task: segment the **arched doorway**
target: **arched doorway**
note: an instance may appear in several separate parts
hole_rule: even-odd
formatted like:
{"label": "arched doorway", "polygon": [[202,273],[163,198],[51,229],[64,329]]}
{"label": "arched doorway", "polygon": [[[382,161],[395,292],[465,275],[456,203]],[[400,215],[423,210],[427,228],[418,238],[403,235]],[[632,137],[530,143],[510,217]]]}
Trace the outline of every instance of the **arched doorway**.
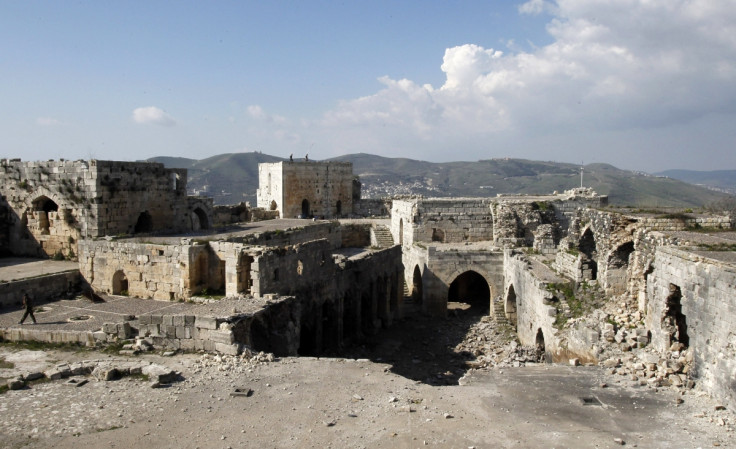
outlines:
{"label": "arched doorway", "polygon": [[129,287],[127,278],[123,270],[119,270],[114,273],[112,280],[112,294],[126,296],[130,293],[128,291]]}
{"label": "arched doorway", "polygon": [[145,233],[153,231],[153,221],[152,217],[148,211],[143,211],[139,216],[137,220],[136,224],[134,228],[134,233]]}
{"label": "arched doorway", "polygon": [[303,199],[301,207],[301,212],[302,218],[306,218],[310,217],[311,213],[310,212],[310,204],[308,200],[307,199]]}
{"label": "arched doorway", "polygon": [[511,326],[516,329],[518,324],[517,311],[517,295],[516,297],[514,286],[510,285],[506,296],[506,300],[504,306],[504,313],[506,318]]}
{"label": "arched doorway", "polygon": [[192,230],[205,230],[209,229],[210,225],[209,224],[209,220],[207,215],[203,209],[198,207],[194,209],[193,214],[192,226]]}
{"label": "arched doorway", "polygon": [[544,335],[540,327],[538,329],[536,334],[535,343],[537,355],[540,361],[547,361],[546,349]]}
{"label": "arched doorway", "polygon": [[583,254],[582,261],[582,278],[585,280],[596,280],[598,271],[597,260],[597,249],[595,239],[592,230],[588,227],[581,237],[579,243],[579,251]]}
{"label": "arched doorway", "polygon": [[488,315],[490,308],[490,288],[487,282],[483,276],[476,272],[471,270],[460,274],[450,285],[448,295],[448,310],[460,310],[467,311],[473,314]]}

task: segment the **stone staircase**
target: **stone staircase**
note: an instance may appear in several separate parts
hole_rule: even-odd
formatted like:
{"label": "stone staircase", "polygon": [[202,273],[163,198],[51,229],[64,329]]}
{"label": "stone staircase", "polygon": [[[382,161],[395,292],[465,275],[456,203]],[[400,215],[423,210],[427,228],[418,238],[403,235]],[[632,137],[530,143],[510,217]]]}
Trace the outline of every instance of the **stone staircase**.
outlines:
{"label": "stone staircase", "polygon": [[388,248],[394,246],[394,241],[392,235],[390,231],[386,226],[381,225],[377,225],[373,227],[373,233],[375,237],[376,241],[378,247],[383,248]]}
{"label": "stone staircase", "polygon": [[495,322],[502,325],[506,325],[510,324],[507,319],[505,313],[504,303],[503,298],[499,297],[493,301],[493,315]]}

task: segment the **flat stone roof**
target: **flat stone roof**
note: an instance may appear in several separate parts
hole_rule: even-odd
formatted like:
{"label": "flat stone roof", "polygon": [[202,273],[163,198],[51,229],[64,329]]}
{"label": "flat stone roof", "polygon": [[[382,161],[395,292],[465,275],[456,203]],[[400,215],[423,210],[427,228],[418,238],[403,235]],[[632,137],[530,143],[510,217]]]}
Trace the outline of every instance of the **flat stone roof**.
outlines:
{"label": "flat stone roof", "polygon": [[79,266],[77,262],[67,261],[56,261],[48,259],[21,258],[16,257],[0,258],[0,282],[8,282],[36,277],[45,275],[77,270]]}
{"label": "flat stone roof", "polygon": [[[8,329],[12,328],[27,327],[35,330],[62,331],[95,331],[100,329],[103,323],[122,322],[130,315],[137,317],[144,315],[186,315],[216,317],[220,318],[243,314],[255,313],[268,305],[283,300],[280,298],[272,299],[268,296],[261,298],[223,299],[204,304],[197,304],[181,302],[172,302],[108,295],[101,295],[105,302],[94,303],[82,296],[71,300],[64,299],[48,302],[40,302],[35,305],[36,310],[35,314],[38,324],[33,324],[29,317],[23,325],[18,324],[24,312],[21,307],[12,307],[0,308],[0,327]],[[74,317],[86,317],[88,318],[75,320]]]}

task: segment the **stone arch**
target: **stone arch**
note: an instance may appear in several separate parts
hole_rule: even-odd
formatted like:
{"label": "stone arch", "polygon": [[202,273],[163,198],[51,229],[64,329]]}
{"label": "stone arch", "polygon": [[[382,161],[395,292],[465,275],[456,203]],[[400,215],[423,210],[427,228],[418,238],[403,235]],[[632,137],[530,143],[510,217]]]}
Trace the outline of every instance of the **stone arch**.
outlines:
{"label": "stone arch", "polygon": [[484,276],[473,270],[468,270],[457,276],[450,284],[448,292],[448,308],[452,307],[450,303],[458,303],[467,304],[467,309],[474,313],[487,315],[490,311],[491,291],[490,285]]}
{"label": "stone arch", "polygon": [[58,212],[59,208],[58,204],[47,196],[46,195],[42,195],[33,200],[32,204],[37,218],[38,227],[41,235],[50,235],[51,220],[49,216],[50,212]]}
{"label": "stone arch", "polygon": [[423,299],[423,291],[422,274],[419,265],[416,265],[413,272],[412,283],[412,289],[411,298],[415,304],[421,304]]}
{"label": "stone arch", "polygon": [[307,199],[303,199],[301,206],[301,212],[302,218],[306,218],[310,217],[311,213],[310,207],[310,203]]}
{"label": "stone arch", "polygon": [[197,230],[206,230],[210,228],[209,218],[206,212],[202,208],[198,207],[193,210],[192,219],[192,230],[196,231]]}
{"label": "stone arch", "polygon": [[342,203],[339,199],[336,203],[336,213],[337,217],[340,217],[342,214]]}
{"label": "stone arch", "polygon": [[123,270],[119,270],[114,273],[112,280],[112,295],[120,295],[127,296],[129,293],[129,285],[128,280]]}
{"label": "stone arch", "polygon": [[582,278],[584,280],[596,280],[598,272],[597,257],[597,247],[594,233],[589,226],[582,234],[578,244],[578,248],[582,254],[581,262]]}
{"label": "stone arch", "polygon": [[153,231],[153,219],[151,215],[148,211],[142,211],[139,215],[136,223],[134,229],[134,233],[145,233]]}
{"label": "stone arch", "polygon": [[512,283],[509,287],[504,304],[504,313],[506,318],[513,327],[515,330],[518,325],[517,308],[518,306],[517,301],[517,296],[513,285]]}
{"label": "stone arch", "polygon": [[634,245],[633,241],[628,241],[618,246],[609,256],[606,271],[606,287],[609,294],[621,294],[625,292],[627,287],[629,260],[631,255],[634,251]]}

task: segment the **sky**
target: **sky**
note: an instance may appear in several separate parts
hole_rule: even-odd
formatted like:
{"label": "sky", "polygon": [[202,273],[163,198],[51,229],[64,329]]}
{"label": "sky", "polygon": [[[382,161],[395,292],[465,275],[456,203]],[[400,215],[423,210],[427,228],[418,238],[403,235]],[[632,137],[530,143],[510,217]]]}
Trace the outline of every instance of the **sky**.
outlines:
{"label": "sky", "polygon": [[324,159],[358,152],[439,162],[509,157],[575,163],[609,163],[621,168],[653,172],[675,168],[699,170],[736,169],[736,0],[568,0],[278,1],[34,1],[0,0],[0,157],[28,160],[67,159],[139,160],[161,155],[201,159],[218,154],[257,151],[283,157]]}

